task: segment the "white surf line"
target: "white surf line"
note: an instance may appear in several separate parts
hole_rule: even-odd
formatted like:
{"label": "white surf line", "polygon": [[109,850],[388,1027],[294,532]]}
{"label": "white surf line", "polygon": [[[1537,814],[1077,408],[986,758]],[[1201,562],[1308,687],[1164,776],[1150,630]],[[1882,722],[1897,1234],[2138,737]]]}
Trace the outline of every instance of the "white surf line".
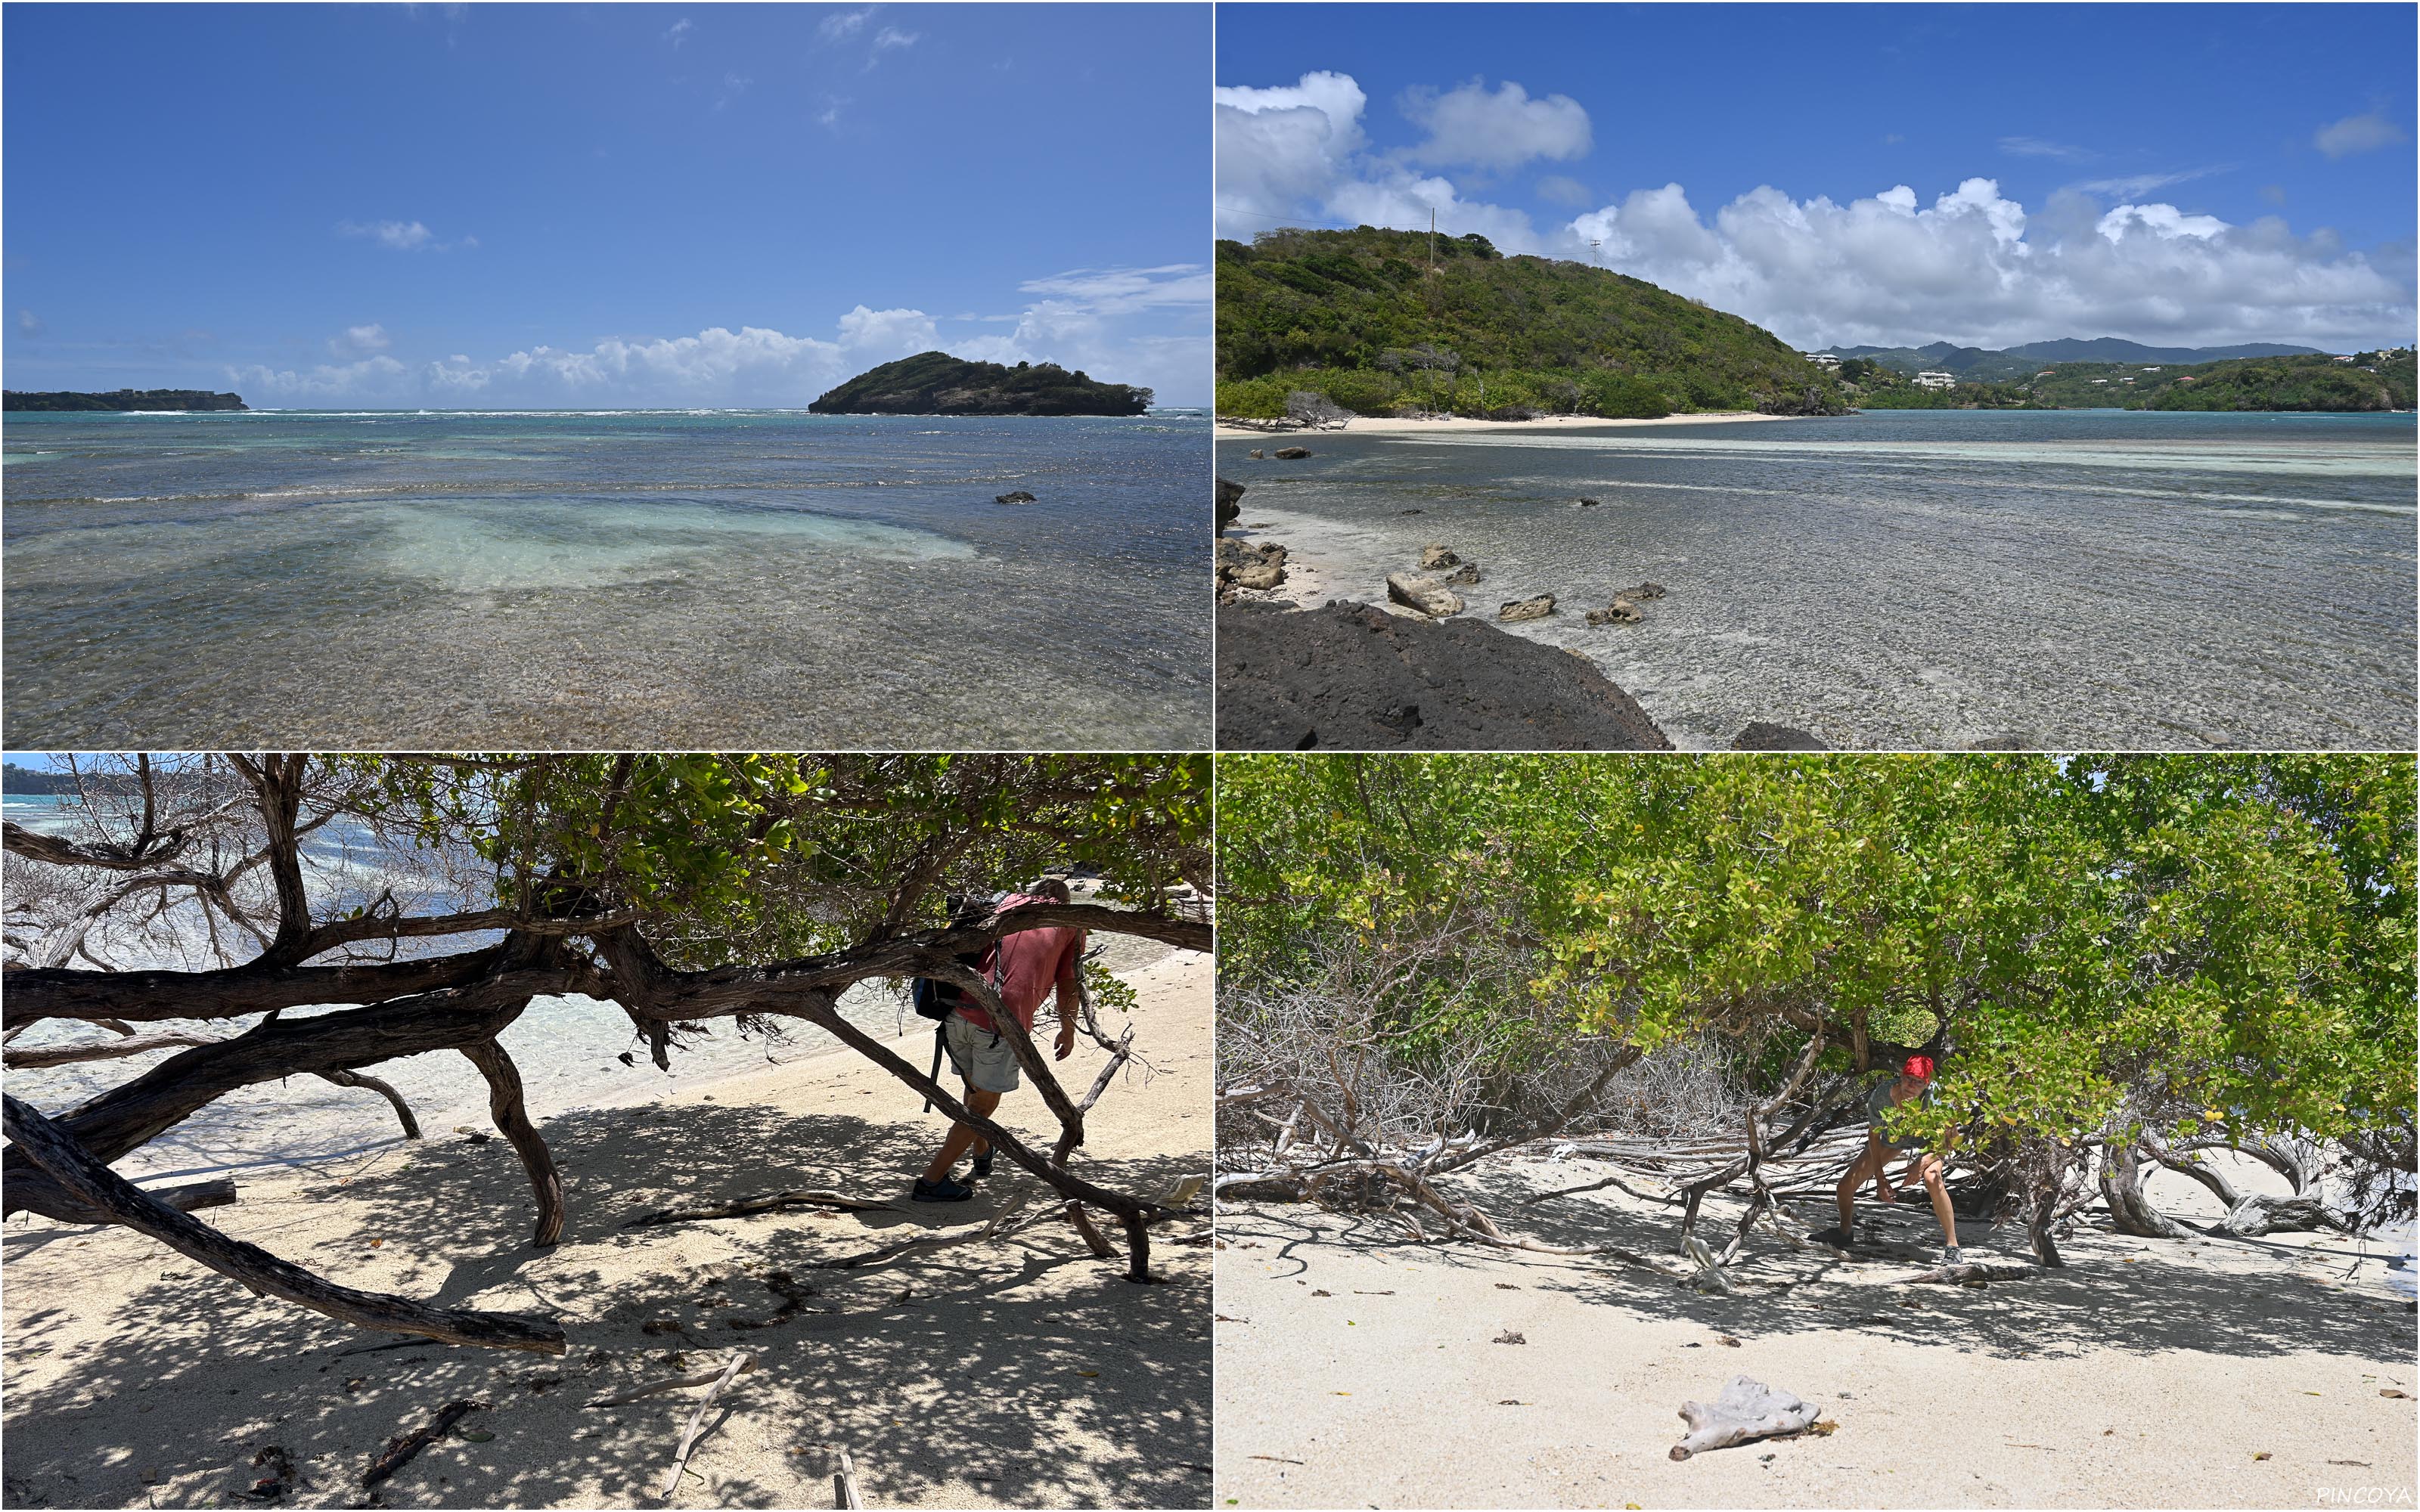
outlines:
{"label": "white surf line", "polygon": [[2089,442],[2058,445],[2031,442],[1978,442],[1959,444],[1887,441],[1829,442],[1775,440],[1767,442],[1673,438],[1647,439],[1482,435],[1384,437],[1416,445],[1580,450],[1683,457],[1694,455],[1843,456],[1880,462],[2040,463],[2047,465],[2214,472],[2284,472],[2350,476],[2411,477],[2414,454],[2402,447],[2316,448],[2308,452],[2273,448],[2215,453],[2197,449]]}

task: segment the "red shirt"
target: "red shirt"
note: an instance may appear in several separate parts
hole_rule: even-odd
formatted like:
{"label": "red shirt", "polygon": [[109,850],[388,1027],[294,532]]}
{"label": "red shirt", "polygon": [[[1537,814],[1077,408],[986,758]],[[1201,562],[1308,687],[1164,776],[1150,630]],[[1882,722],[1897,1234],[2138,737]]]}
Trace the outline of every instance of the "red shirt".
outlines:
{"label": "red shirt", "polygon": [[[1000,997],[1030,1034],[1039,1008],[1056,985],[1064,984],[1072,993],[1078,982],[1078,964],[1085,949],[1086,932],[1063,927],[1037,927],[1003,935],[999,942]],[[1032,904],[1054,903],[1056,900],[1031,895],[1014,895],[1001,902],[1001,911]],[[959,1008],[959,1014],[984,1029],[993,1028],[992,1020],[981,1008],[970,1006]]]}

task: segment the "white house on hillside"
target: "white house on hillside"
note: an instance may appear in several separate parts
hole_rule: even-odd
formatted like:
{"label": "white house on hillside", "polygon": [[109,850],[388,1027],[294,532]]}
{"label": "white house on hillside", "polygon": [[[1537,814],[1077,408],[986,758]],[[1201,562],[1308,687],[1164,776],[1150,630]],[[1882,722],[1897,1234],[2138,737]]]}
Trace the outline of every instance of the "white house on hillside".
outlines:
{"label": "white house on hillside", "polygon": [[1916,376],[1915,382],[1920,387],[1931,390],[1952,389],[1958,381],[1953,374],[1943,371],[1922,371]]}

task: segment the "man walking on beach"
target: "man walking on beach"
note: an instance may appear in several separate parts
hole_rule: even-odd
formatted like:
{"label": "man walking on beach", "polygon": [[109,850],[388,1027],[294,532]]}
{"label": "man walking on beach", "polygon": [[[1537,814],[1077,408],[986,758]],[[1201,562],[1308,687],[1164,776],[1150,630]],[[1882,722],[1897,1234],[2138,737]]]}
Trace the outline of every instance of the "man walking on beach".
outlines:
{"label": "man walking on beach", "polygon": [[[1086,933],[1060,926],[1018,930],[999,939],[996,959],[989,971],[1001,1003],[1030,1033],[1041,1002],[1055,987],[1059,1019],[1054,1059],[1064,1060],[1072,1053],[1079,1013],[1078,964],[1085,948]],[[1011,1045],[982,1008],[964,1005],[946,1022],[944,1043],[963,1085],[963,1101],[970,1113],[988,1119],[1005,1094],[1020,1086],[1019,1069]],[[938,1155],[913,1186],[912,1200],[923,1202],[961,1201],[975,1195],[970,1180],[989,1176],[992,1165],[991,1146],[971,1125],[956,1122]],[[1067,903],[1071,895],[1063,881],[1047,877],[1029,892],[1012,895],[999,904],[1002,912],[1038,903]],[[956,1159],[971,1150],[974,1157],[970,1182],[952,1177]]]}
{"label": "man walking on beach", "polygon": [[1909,1057],[1899,1078],[1878,1085],[1866,1098],[1870,1122],[1867,1147],[1837,1186],[1838,1228],[1809,1236],[1846,1250],[1854,1243],[1854,1195],[1868,1180],[1873,1180],[1878,1200],[1890,1204],[1897,1196],[1885,1170],[1891,1157],[1913,1152],[1916,1158],[1901,1177],[1900,1191],[1914,1180],[1923,1180],[1945,1240],[1944,1264],[1956,1264],[1961,1258],[1953,1209],[1942,1179],[1943,1156],[1923,1149],[1916,1135],[1893,1135],[1885,1127],[1889,1109],[1911,1100],[1931,1100],[1934,1063],[1929,1057],[1918,1055]]}

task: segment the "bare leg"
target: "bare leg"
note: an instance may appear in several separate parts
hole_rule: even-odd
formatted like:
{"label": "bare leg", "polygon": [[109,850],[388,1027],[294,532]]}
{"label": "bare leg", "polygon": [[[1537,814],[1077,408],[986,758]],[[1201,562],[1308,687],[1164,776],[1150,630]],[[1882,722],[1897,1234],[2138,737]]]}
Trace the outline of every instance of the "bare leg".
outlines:
{"label": "bare leg", "polygon": [[1927,1154],[1919,1161],[1918,1171],[1930,1196],[1933,1211],[1945,1236],[1945,1243],[1954,1249],[1959,1243],[1955,1227],[1954,1211],[1942,1177],[1943,1163],[1937,1155]]}
{"label": "bare leg", "polygon": [[[987,1147],[987,1143],[973,1126],[961,1122],[954,1124],[941,1149],[924,1174],[925,1181],[938,1181],[948,1177],[956,1161],[970,1149]],[[998,1107],[1002,1094],[974,1088],[970,1082],[965,1088],[963,1101],[970,1113],[987,1119]]]}
{"label": "bare leg", "polygon": [[1870,1134],[1866,1149],[1837,1186],[1836,1193],[1839,1223],[1838,1231],[1843,1241],[1847,1241],[1853,1232],[1854,1193],[1866,1180],[1878,1176],[1886,1159],[1886,1152]]}

